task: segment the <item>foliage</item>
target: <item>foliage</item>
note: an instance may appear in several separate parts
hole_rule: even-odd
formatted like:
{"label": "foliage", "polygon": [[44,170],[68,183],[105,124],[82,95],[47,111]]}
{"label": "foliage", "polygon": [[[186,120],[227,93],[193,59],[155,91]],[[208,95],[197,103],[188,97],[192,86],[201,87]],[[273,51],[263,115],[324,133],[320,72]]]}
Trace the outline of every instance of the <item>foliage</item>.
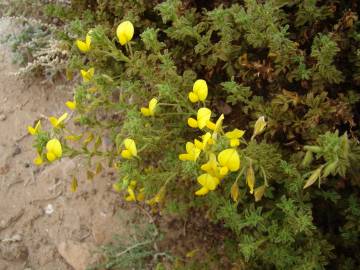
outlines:
{"label": "foliage", "polygon": [[44,77],[49,81],[51,81],[64,72],[67,63],[68,53],[63,43],[54,37],[54,26],[44,23],[37,19],[22,17],[15,17],[11,19],[12,26],[20,28],[10,34],[1,41],[4,42],[8,42],[13,53],[13,61],[21,66],[17,74],[21,76],[39,76]]}
{"label": "foliage", "polygon": [[99,251],[104,257],[103,262],[89,268],[89,270],[106,269],[121,269],[128,268],[141,270],[142,269],[154,269],[155,266],[159,264],[161,257],[167,257],[171,258],[166,252],[160,252],[155,249],[156,243],[159,239],[158,230],[153,226],[156,226],[152,224],[144,228],[135,227],[135,233],[132,237],[133,244],[125,243],[124,240],[117,236],[114,237],[114,243],[102,247]]}
{"label": "foliage", "polygon": [[[196,246],[205,253],[197,263],[197,256],[176,254],[184,263],[174,262],[173,269],[231,268],[245,269],[353,269],[360,264],[356,248],[359,243],[358,209],[360,148],[358,143],[359,97],[359,62],[360,26],[355,6],[343,1],[240,1],[181,1],[177,0],[155,1],[97,1],[73,0],[70,6],[52,4],[44,9],[63,23],[57,35],[71,49],[67,67],[67,75],[81,74],[82,80],[75,88],[74,100],[66,105],[75,112],[75,121],[85,128],[82,134],[75,134],[67,127],[67,116],[52,119],[52,130],[36,130],[37,163],[54,162],[51,138],[59,139],[62,151],[54,157],[82,155],[90,161],[98,157],[87,173],[90,179],[106,165],[117,168],[119,179],[113,186],[127,201],[147,205],[155,212],[172,214],[186,220],[199,213],[211,224],[220,228],[220,233],[214,235],[214,255],[225,249],[222,258],[215,257],[206,244]],[[70,16],[73,9],[85,11]],[[125,27],[118,25],[129,20]]]}

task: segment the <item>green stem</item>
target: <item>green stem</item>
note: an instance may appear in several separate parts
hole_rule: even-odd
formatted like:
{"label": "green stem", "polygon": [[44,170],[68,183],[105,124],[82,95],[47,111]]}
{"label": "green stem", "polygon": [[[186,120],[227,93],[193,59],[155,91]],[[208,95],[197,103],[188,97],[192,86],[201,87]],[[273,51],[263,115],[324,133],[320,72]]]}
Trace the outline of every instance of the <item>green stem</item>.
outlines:
{"label": "green stem", "polygon": [[238,175],[235,181],[236,184],[244,172],[245,171],[245,167],[244,166]]}
{"label": "green stem", "polygon": [[191,115],[194,113],[188,113],[182,112],[184,113],[170,113],[158,114],[158,116],[174,115]]}
{"label": "green stem", "polygon": [[131,58],[133,58],[133,54],[132,47],[130,42],[129,42],[127,43],[126,43],[128,47],[130,54]]}
{"label": "green stem", "polygon": [[178,104],[166,103],[158,103],[158,105],[163,106],[174,106],[172,107],[180,106]]}
{"label": "green stem", "polygon": [[260,168],[264,178],[265,186],[268,187],[269,186],[267,180],[266,174],[264,169],[261,165]]}

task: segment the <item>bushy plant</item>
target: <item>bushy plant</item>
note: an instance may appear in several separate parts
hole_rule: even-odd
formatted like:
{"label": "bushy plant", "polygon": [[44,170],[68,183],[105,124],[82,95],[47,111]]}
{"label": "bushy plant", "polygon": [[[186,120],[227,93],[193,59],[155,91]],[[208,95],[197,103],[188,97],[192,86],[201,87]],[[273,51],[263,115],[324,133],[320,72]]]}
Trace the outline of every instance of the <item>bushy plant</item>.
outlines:
{"label": "bushy plant", "polygon": [[[29,130],[35,137],[38,156],[34,163],[52,162],[64,156],[83,156],[97,162],[89,168],[88,177],[92,177],[106,165],[118,168],[119,179],[114,185],[114,189],[125,194],[125,200],[148,205],[155,212],[175,214],[187,220],[195,213],[200,213],[206,222],[220,227],[220,234],[227,235],[225,243],[216,240],[214,246],[198,246],[210,256],[184,256],[187,260],[174,263],[174,269],[199,269],[227,267],[237,269],[355,269],[359,262],[356,247],[359,243],[359,152],[357,123],[359,119],[357,108],[360,97],[356,90],[359,86],[359,25],[356,4],[341,1],[243,1],[178,1],[102,1],[92,2],[77,0],[69,7],[84,11],[83,16],[68,17],[63,7],[52,5],[46,10],[58,16],[65,26],[60,36],[72,47],[67,73],[74,74],[80,72],[83,80],[76,87],[73,101],[67,102],[67,106],[76,113],[74,120],[84,127],[83,134],[75,134],[67,128],[67,112],[59,118],[49,118],[54,129],[42,130],[39,124]],[[221,251],[227,261],[209,255]],[[71,188],[76,191],[77,181],[74,177]]]}

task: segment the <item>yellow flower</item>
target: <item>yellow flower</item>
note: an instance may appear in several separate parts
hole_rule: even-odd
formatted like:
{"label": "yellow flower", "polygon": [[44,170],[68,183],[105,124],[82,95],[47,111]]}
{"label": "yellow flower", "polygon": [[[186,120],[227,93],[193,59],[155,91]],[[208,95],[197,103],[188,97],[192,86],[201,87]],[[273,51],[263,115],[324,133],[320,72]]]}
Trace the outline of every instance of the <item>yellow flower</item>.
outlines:
{"label": "yellow flower", "polygon": [[28,132],[32,135],[38,134],[38,133],[41,129],[41,122],[40,120],[36,123],[35,127],[28,126]]}
{"label": "yellow flower", "polygon": [[252,136],[251,139],[252,139],[256,136],[262,133],[264,130],[267,124],[265,121],[265,120],[264,116],[262,116],[258,118],[256,122],[254,127],[254,131]]}
{"label": "yellow flower", "polygon": [[43,163],[43,159],[42,159],[41,155],[38,154],[37,156],[33,161],[34,164],[38,166],[39,166]]}
{"label": "yellow flower", "polygon": [[263,185],[259,187],[254,190],[255,203],[256,202],[257,202],[261,200],[265,192],[265,187],[266,189],[265,185]]}
{"label": "yellow flower", "polygon": [[80,71],[81,73],[82,79],[83,77],[83,82],[85,82],[85,83],[90,81],[94,75],[95,69],[93,68],[88,69],[86,72],[86,70],[82,70]]}
{"label": "yellow flower", "polygon": [[214,133],[219,133],[221,131],[222,127],[222,123],[224,119],[224,115],[222,114],[218,119],[216,122],[217,123],[214,123],[210,121],[207,122],[206,126],[210,129],[214,131]]}
{"label": "yellow flower", "polygon": [[89,51],[91,46],[91,38],[89,34],[87,34],[86,37],[85,42],[80,40],[78,40],[77,39],[76,44],[78,48],[81,52],[85,52],[84,53]]}
{"label": "yellow flower", "polygon": [[136,201],[136,198],[134,190],[130,186],[127,188],[128,196],[125,197],[125,200],[128,201]]}
{"label": "yellow flower", "polygon": [[197,179],[198,182],[202,187],[194,193],[197,195],[200,196],[207,194],[210,191],[215,190],[217,186],[220,182],[219,179],[209,174],[201,174]]}
{"label": "yellow flower", "polygon": [[205,150],[207,145],[210,144],[211,144],[211,134],[208,132],[202,136],[202,142],[196,139],[194,141],[195,146],[199,149],[201,150]]}
{"label": "yellow flower", "polygon": [[117,26],[116,34],[118,38],[121,45],[124,45],[131,40],[134,34],[134,29],[133,24],[129,21],[125,21],[121,23],[120,23],[118,27]]}
{"label": "yellow flower", "polygon": [[135,190],[137,183],[136,181],[132,180],[128,186],[127,190],[128,194],[125,198],[126,201],[136,201],[136,198],[134,190]]}
{"label": "yellow flower", "polygon": [[65,139],[71,141],[79,141],[83,136],[83,134],[79,134],[81,135],[71,135],[65,136]]}
{"label": "yellow flower", "polygon": [[156,104],[157,106],[158,100],[155,98],[154,98],[150,100],[148,108],[142,107],[141,109],[141,113],[145,116],[154,116],[155,112]]}
{"label": "yellow flower", "polygon": [[137,156],[137,150],[136,145],[134,140],[128,138],[124,140],[124,144],[126,149],[121,151],[121,156],[126,159],[130,159]]}
{"label": "yellow flower", "polygon": [[227,171],[231,171],[233,172],[239,170],[240,166],[240,158],[236,150],[237,149],[230,148],[228,149],[226,149],[220,152],[218,156],[218,160],[221,166],[220,173],[221,175],[225,175],[229,172]]}
{"label": "yellow flower", "polygon": [[201,166],[201,170],[202,170],[213,176],[214,176],[219,179],[222,179],[223,177],[220,173],[218,163],[216,157],[217,156],[213,153],[210,153],[208,162],[204,164]]}
{"label": "yellow flower", "polygon": [[72,101],[68,101],[64,104],[71,110],[75,110],[76,108],[76,101],[74,100]]}
{"label": "yellow flower", "polygon": [[253,194],[254,190],[255,182],[255,174],[252,166],[251,163],[247,170],[246,178],[246,182],[250,190],[250,194]]}
{"label": "yellow flower", "polygon": [[208,88],[207,84],[205,80],[199,79],[200,80],[196,80],[193,86],[193,91],[189,93],[188,98],[189,96],[190,101],[193,103],[200,101],[205,101],[207,97],[208,93]]}
{"label": "yellow flower", "polygon": [[64,113],[63,115],[58,118],[54,117],[50,117],[49,120],[53,127],[57,128],[58,127],[59,127],[68,116],[68,113]]}
{"label": "yellow flower", "polygon": [[154,197],[146,201],[147,204],[152,205],[150,206],[157,204],[155,203],[160,203],[164,200],[166,192],[166,188],[165,188],[166,186],[165,185],[160,188],[160,189]]}
{"label": "yellow flower", "polygon": [[136,197],[137,201],[143,201],[145,198],[144,188],[141,188],[139,192]]}
{"label": "yellow flower", "polygon": [[186,154],[181,154],[179,155],[179,159],[183,161],[187,160],[190,161],[196,161],[199,156],[201,152],[201,150],[196,147],[193,143],[189,142],[187,142],[186,145]]}
{"label": "yellow flower", "polygon": [[188,125],[193,128],[197,128],[202,129],[206,126],[207,122],[210,120],[211,114],[211,110],[205,107],[204,108],[200,108],[197,113],[197,120],[196,120],[193,118],[189,118],[188,121]]}
{"label": "yellow flower", "polygon": [[225,135],[230,141],[230,146],[232,147],[236,147],[240,145],[240,141],[239,139],[244,136],[245,131],[235,128],[233,131],[225,133]]}
{"label": "yellow flower", "polygon": [[62,147],[60,141],[57,139],[52,139],[48,141],[46,145],[47,153],[47,159],[51,162],[59,158],[61,158],[62,154]]}

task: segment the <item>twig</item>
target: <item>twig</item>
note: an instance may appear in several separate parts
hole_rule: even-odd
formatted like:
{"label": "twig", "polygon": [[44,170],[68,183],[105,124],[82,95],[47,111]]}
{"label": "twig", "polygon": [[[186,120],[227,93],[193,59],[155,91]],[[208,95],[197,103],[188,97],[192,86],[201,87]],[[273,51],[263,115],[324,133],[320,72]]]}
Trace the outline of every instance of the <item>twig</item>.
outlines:
{"label": "twig", "polygon": [[152,243],[152,240],[149,240],[139,243],[136,244],[127,248],[123,251],[119,253],[116,254],[116,258],[117,257],[121,256],[135,248],[146,245]]}
{"label": "twig", "polygon": [[59,193],[54,196],[46,198],[41,199],[37,199],[30,202],[33,203],[48,201],[53,200],[54,200],[61,196],[63,194],[63,190],[62,189]]}

